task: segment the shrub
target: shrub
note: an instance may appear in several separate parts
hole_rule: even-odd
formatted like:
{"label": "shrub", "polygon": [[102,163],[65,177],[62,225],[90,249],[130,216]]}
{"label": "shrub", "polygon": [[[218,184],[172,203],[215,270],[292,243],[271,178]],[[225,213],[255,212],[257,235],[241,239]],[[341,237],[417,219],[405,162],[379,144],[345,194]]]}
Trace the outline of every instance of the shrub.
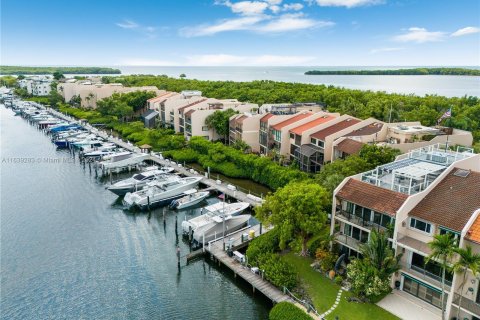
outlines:
{"label": "shrub", "polygon": [[280,258],[278,254],[271,253],[261,254],[258,258],[260,270],[264,270],[266,279],[274,285],[278,287],[286,287],[287,289],[291,289],[295,287],[297,283],[297,276],[292,265],[285,261]]}
{"label": "shrub", "polygon": [[195,151],[191,149],[181,149],[179,150],[173,150],[164,152],[163,155],[168,158],[172,158],[175,161],[181,163],[193,163],[198,161],[198,153]]}
{"label": "shrub", "polygon": [[249,263],[253,265],[257,265],[259,261],[258,260],[259,256],[263,254],[269,253],[273,253],[279,249],[279,230],[274,229],[265,234],[258,237],[251,241],[246,252],[248,259]]}
{"label": "shrub", "polygon": [[301,309],[289,302],[280,302],[273,307],[269,314],[269,320],[312,320],[310,316]]}
{"label": "shrub", "polygon": [[335,275],[334,281],[337,285],[341,285],[343,281],[343,278],[341,276],[337,275],[336,277]]}
{"label": "shrub", "polygon": [[327,271],[332,270],[336,262],[337,258],[337,256],[328,250],[327,249],[319,248],[316,252],[316,258],[319,262],[320,267],[323,271]]}

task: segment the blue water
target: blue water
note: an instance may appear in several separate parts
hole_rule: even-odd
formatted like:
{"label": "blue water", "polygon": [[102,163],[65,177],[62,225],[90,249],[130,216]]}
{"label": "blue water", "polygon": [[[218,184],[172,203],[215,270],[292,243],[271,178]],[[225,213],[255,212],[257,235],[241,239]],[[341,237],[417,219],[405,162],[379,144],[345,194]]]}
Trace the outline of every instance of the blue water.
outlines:
{"label": "blue water", "polygon": [[57,151],[46,135],[28,124],[24,119],[14,116],[12,111],[0,106],[1,124],[1,200],[1,319],[252,319],[266,319],[271,306],[263,297],[252,295],[250,287],[234,279],[231,273],[201,260],[186,265],[184,261],[178,270],[175,252],[177,242],[183,255],[188,253],[188,247],[175,232],[175,221],[177,218],[179,230],[182,219],[199,214],[199,209],[176,213],[167,210],[164,221],[162,208],[150,213],[124,213],[116,196],[104,189],[107,182],[96,179],[95,173],[72,159],[69,151]]}
{"label": "blue water", "polygon": [[[396,69],[401,67],[291,67],[193,67],[189,66],[181,67],[146,67],[118,66],[123,74],[150,74],[159,75],[163,74],[174,77],[179,77],[183,72],[189,79],[210,80],[224,80],[239,81],[268,80],[329,85],[354,89],[378,91],[383,91],[391,93],[414,94],[422,96],[428,94],[435,94],[449,97],[472,96],[480,96],[480,77],[466,76],[400,76],[370,75],[366,76],[358,75],[303,75],[306,70],[329,70]],[[480,68],[476,66],[467,68]]]}

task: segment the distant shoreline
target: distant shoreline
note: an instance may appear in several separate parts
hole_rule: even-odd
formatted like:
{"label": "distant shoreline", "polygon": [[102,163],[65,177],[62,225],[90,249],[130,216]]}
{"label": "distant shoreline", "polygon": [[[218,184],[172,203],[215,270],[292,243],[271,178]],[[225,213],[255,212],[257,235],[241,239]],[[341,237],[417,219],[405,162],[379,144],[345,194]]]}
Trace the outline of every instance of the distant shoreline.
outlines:
{"label": "distant shoreline", "polygon": [[37,75],[52,74],[56,72],[59,72],[63,74],[121,74],[121,70],[113,68],[105,67],[34,67],[12,66],[0,66],[0,74],[5,75]]}
{"label": "distant shoreline", "polygon": [[409,69],[378,70],[313,70],[305,72],[305,75],[448,75],[471,76],[480,76],[480,70],[476,69],[458,68],[411,68]]}

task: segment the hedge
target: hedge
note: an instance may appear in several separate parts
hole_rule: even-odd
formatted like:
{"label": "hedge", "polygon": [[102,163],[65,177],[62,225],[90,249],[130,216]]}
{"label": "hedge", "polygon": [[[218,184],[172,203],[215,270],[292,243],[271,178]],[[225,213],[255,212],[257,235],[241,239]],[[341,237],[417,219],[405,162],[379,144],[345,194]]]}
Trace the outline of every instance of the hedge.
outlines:
{"label": "hedge", "polygon": [[272,320],[312,320],[312,317],[311,317],[301,309],[289,302],[280,302],[274,306],[271,310],[269,314],[269,319]]}

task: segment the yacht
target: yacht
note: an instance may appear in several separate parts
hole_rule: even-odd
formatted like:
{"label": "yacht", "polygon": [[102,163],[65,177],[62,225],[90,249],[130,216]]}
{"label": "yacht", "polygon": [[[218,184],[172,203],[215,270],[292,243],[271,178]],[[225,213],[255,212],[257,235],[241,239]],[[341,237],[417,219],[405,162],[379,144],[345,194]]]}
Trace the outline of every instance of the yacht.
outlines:
{"label": "yacht", "polygon": [[130,192],[125,195],[123,202],[127,208],[137,207],[143,210],[149,207],[153,207],[170,203],[173,200],[183,196],[186,191],[196,187],[203,177],[190,177],[180,178],[173,176],[166,180],[158,183],[153,182],[142,190],[132,193]]}
{"label": "yacht", "polygon": [[231,216],[226,216],[224,221],[223,216],[218,216],[214,217],[210,223],[196,229],[193,234],[193,241],[195,246],[201,246],[205,243],[221,237],[225,234],[226,236],[240,229],[248,226],[251,218],[250,213],[245,215]]}
{"label": "yacht", "polygon": [[191,207],[199,203],[205,199],[210,195],[210,191],[197,191],[196,189],[192,189],[185,192],[185,196],[177,200],[173,200],[171,204],[170,203],[169,208],[174,208],[179,210]]}
{"label": "yacht", "polygon": [[114,144],[102,144],[101,146],[85,150],[84,149],[81,155],[81,156],[86,159],[92,159],[99,160],[106,156],[111,155],[117,152],[117,148],[119,148]]}
{"label": "yacht", "polygon": [[129,151],[124,151],[122,152],[118,152],[104,157],[103,161],[99,162],[100,167],[104,170],[118,170],[129,167],[139,164],[150,157],[148,154],[140,153],[133,153]]}
{"label": "yacht", "polygon": [[211,223],[217,217],[221,217],[225,216],[226,218],[238,215],[248,208],[249,204],[245,202],[227,203],[219,202],[205,207],[201,210],[205,213],[197,217],[182,222],[182,229],[184,234],[187,235],[192,231]]}
{"label": "yacht", "polygon": [[130,178],[119,181],[106,188],[110,191],[119,196],[122,196],[129,192],[132,192],[140,190],[149,182],[154,180],[159,181],[165,181],[169,177],[169,173],[173,172],[174,169],[170,167],[166,167],[159,169],[155,166],[146,168],[143,172],[135,174]]}

